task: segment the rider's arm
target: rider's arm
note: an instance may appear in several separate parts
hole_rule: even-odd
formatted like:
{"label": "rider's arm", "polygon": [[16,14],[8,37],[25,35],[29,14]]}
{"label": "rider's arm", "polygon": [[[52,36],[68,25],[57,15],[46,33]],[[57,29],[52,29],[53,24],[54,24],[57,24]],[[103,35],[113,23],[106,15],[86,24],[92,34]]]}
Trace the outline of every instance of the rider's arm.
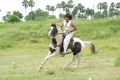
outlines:
{"label": "rider's arm", "polygon": [[69,31],[72,32],[73,32],[77,30],[77,28],[72,22],[71,25],[73,28]]}

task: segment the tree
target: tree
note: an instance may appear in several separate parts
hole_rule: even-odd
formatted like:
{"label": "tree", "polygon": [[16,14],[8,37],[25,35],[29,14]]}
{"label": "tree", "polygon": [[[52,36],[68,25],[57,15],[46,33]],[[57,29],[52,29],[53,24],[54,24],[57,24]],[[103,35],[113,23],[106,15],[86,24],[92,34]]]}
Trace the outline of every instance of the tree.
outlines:
{"label": "tree", "polygon": [[4,22],[7,22],[7,17],[5,16],[3,16],[2,19]]}
{"label": "tree", "polygon": [[104,18],[108,17],[108,13],[107,9],[104,9],[102,13],[102,18]]}
{"label": "tree", "polygon": [[62,6],[63,11],[66,11],[65,7],[66,9],[66,4],[63,0],[61,3],[61,8]]}
{"label": "tree", "polygon": [[11,14],[11,12],[9,10],[6,15],[8,18]]}
{"label": "tree", "polygon": [[107,12],[108,6],[107,2],[103,2],[102,5],[103,12],[102,13],[103,17],[107,17],[108,15],[108,10]]}
{"label": "tree", "polygon": [[44,11],[40,9],[37,9],[35,12],[35,20],[39,21],[40,20],[47,20],[45,19],[50,17],[49,16],[48,12]]}
{"label": "tree", "polygon": [[21,13],[18,11],[13,11],[12,13],[10,12],[6,12],[8,13],[4,16],[2,17],[4,18],[2,18],[4,22],[20,22],[23,17],[22,13]]}
{"label": "tree", "polygon": [[19,22],[22,21],[18,18],[20,17],[16,17],[18,16],[12,14],[12,15],[7,13],[5,17],[4,15],[3,18],[2,18],[4,22],[13,22],[11,23],[15,22]]}
{"label": "tree", "polygon": [[120,8],[120,4],[119,1],[116,5],[116,7],[118,10],[118,12]]}
{"label": "tree", "polygon": [[23,7],[24,5],[25,11],[25,16],[26,14],[26,10],[29,5],[28,4],[28,0],[23,0],[22,3]]}
{"label": "tree", "polygon": [[69,0],[67,3],[63,1],[61,3],[61,7],[66,14],[69,13],[70,15],[72,11],[70,10],[74,7],[73,0]]}
{"label": "tree", "polygon": [[101,18],[101,12],[99,11],[94,14],[94,18],[97,18],[95,19],[100,18]]}
{"label": "tree", "polygon": [[98,11],[99,9],[101,13],[102,13],[101,9],[102,11],[102,3],[100,3],[97,5]]}
{"label": "tree", "polygon": [[78,9],[80,13],[84,13],[85,11],[84,7],[80,2],[78,5]]}
{"label": "tree", "polygon": [[72,16],[75,17],[76,17],[76,16],[78,12],[78,6],[75,6],[72,12]]}
{"label": "tree", "polygon": [[103,3],[99,3],[97,6],[98,10],[100,10],[101,14],[101,18],[107,17],[108,11],[107,10],[108,6],[107,2],[101,2]]}
{"label": "tree", "polygon": [[115,11],[116,11],[115,7],[115,3],[113,1],[110,5],[109,10],[109,16],[111,17],[115,15]]}
{"label": "tree", "polygon": [[45,8],[49,13],[50,9],[50,5],[46,5],[46,8]]}
{"label": "tree", "polygon": [[56,6],[56,9],[59,9],[59,18],[60,16],[60,9],[62,8],[60,3],[59,2]]}
{"label": "tree", "polygon": [[66,5],[66,13],[70,13],[69,14],[71,13],[71,9],[74,7],[73,0],[69,0]]}
{"label": "tree", "polygon": [[87,17],[87,15],[78,13],[77,17],[80,18],[86,19]]}
{"label": "tree", "polygon": [[107,2],[103,2],[102,5],[102,9],[103,9],[107,10],[108,6]]}
{"label": "tree", "polygon": [[20,20],[21,19],[23,18],[23,14],[18,11],[13,11],[13,15],[17,16]]}
{"label": "tree", "polygon": [[48,12],[44,11],[40,9],[37,9],[35,12],[36,17],[43,16],[48,16],[49,15]]}
{"label": "tree", "polygon": [[53,16],[53,14],[56,9],[54,6],[47,5],[46,8],[46,9],[49,13],[51,10],[52,14]]}
{"label": "tree", "polygon": [[80,18],[85,18],[85,10],[84,6],[80,3],[79,2],[76,9],[78,9],[77,15],[78,13],[77,17]]}
{"label": "tree", "polygon": [[94,9],[91,9],[87,8],[86,10],[86,14],[87,16],[91,16],[91,18],[94,14]]}
{"label": "tree", "polygon": [[36,12],[33,11],[29,12],[29,13],[25,18],[25,20],[35,20],[35,13]]}
{"label": "tree", "polygon": [[7,22],[12,22],[12,23],[16,22],[20,22],[20,20],[17,16],[13,15],[10,15],[8,18]]}
{"label": "tree", "polygon": [[11,14],[11,12],[9,10],[6,15],[2,17],[3,21],[7,22],[9,18],[9,17]]}
{"label": "tree", "polygon": [[56,10],[54,6],[51,6],[50,9],[51,12],[52,10],[52,16],[55,10]]}
{"label": "tree", "polygon": [[119,14],[120,16],[120,3],[119,1],[116,5],[117,10],[117,14]]}
{"label": "tree", "polygon": [[29,7],[31,7],[31,12],[32,10],[32,9],[35,5],[35,2],[32,0],[30,0],[28,3]]}
{"label": "tree", "polygon": [[37,11],[33,11],[28,14],[25,18],[27,20],[34,20],[32,21],[39,20],[47,20],[45,19],[50,17],[49,16],[48,12],[44,11],[40,9],[35,10]]}

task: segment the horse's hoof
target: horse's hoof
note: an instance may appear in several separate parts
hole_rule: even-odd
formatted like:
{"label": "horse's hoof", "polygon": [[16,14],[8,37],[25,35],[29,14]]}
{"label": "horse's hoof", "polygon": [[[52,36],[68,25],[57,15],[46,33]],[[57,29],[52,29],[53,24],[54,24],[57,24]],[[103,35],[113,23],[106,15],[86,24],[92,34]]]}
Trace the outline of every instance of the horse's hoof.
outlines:
{"label": "horse's hoof", "polygon": [[67,66],[63,66],[63,69],[66,69]]}
{"label": "horse's hoof", "polygon": [[41,67],[36,70],[39,72],[42,70],[42,67]]}
{"label": "horse's hoof", "polygon": [[37,69],[38,72],[40,72],[40,69]]}
{"label": "horse's hoof", "polygon": [[61,56],[62,57],[64,57],[66,55],[62,53]]}

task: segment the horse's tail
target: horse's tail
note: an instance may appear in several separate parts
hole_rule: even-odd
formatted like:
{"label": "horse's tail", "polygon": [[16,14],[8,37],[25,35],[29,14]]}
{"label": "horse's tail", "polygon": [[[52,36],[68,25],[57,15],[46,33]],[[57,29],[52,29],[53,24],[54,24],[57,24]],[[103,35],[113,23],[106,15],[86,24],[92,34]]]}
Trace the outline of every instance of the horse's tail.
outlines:
{"label": "horse's tail", "polygon": [[84,41],[85,47],[89,48],[91,51],[91,52],[95,54],[96,52],[97,54],[97,51],[95,45],[90,41]]}

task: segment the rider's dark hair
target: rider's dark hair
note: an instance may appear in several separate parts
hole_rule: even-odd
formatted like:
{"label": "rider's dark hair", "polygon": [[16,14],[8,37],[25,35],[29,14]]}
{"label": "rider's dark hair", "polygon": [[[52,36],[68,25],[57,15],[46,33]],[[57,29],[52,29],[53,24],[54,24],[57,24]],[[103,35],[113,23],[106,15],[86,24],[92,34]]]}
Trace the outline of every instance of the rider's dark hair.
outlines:
{"label": "rider's dark hair", "polygon": [[72,19],[72,15],[68,14],[65,14],[64,18],[66,18],[66,17],[70,19],[71,21]]}
{"label": "rider's dark hair", "polygon": [[56,24],[54,23],[51,24],[52,27],[56,27]]}

